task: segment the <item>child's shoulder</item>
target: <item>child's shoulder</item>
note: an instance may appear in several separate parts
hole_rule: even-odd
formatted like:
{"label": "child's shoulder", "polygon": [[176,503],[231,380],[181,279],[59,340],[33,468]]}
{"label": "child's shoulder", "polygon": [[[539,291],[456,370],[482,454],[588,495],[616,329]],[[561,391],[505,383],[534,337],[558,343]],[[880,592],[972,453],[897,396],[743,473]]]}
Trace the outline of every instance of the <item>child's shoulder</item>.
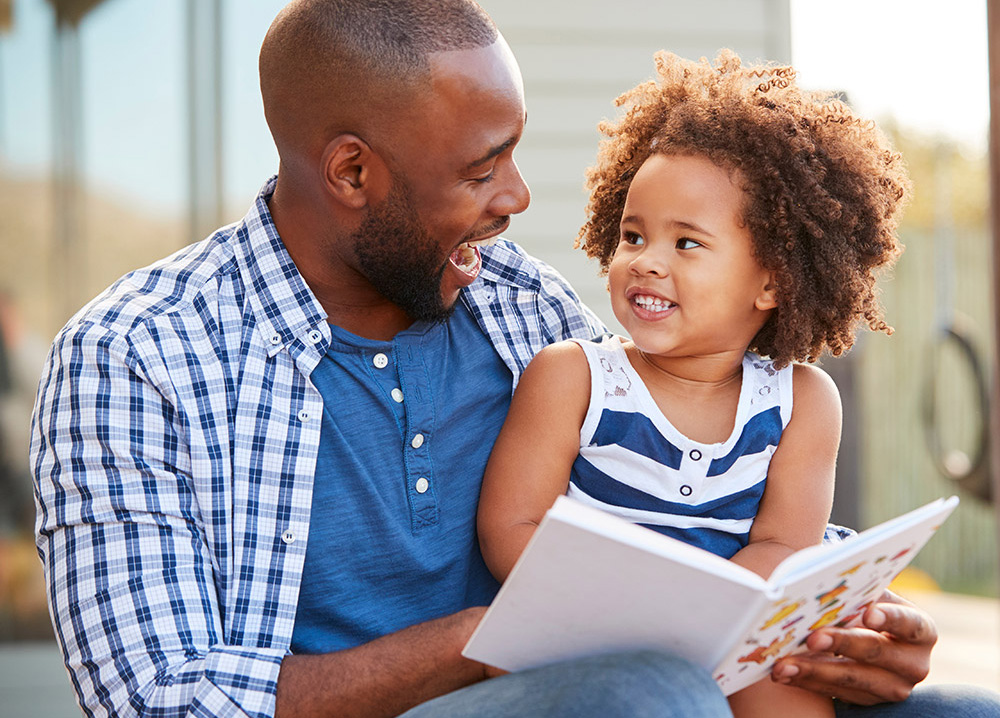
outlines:
{"label": "child's shoulder", "polygon": [[578,370],[587,368],[587,359],[582,344],[588,340],[566,339],[546,346],[539,351],[530,362],[525,374],[547,374]]}
{"label": "child's shoulder", "polygon": [[840,413],[841,408],[841,401],[839,391],[835,383],[828,373],[814,364],[794,363],[789,366],[793,371],[793,388],[796,406],[800,407],[808,405],[818,412],[824,411]]}
{"label": "child's shoulder", "polygon": [[574,340],[564,340],[546,346],[535,355],[526,368],[517,385],[517,392],[557,397],[560,401],[567,400],[575,393],[583,394],[589,392],[590,380],[590,369],[588,360],[580,344]]}
{"label": "child's shoulder", "polygon": [[543,357],[542,361],[556,362],[561,361],[577,362],[594,352],[602,352],[617,351],[627,340],[610,333],[605,333],[589,339],[569,339],[556,342],[545,347],[538,353],[533,361],[537,361],[539,357]]}

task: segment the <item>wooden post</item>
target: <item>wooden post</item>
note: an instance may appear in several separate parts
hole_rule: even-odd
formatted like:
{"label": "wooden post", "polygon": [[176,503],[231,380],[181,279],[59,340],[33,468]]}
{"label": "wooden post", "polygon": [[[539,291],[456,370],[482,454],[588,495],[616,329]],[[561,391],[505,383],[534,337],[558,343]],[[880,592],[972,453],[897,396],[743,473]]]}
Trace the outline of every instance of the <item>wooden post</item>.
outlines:
{"label": "wooden post", "polygon": [[1000,547],[1000,0],[987,0],[987,10],[990,116],[989,152],[990,156],[990,203],[992,247],[992,268],[993,347],[991,368],[990,437],[994,508],[997,519],[997,540]]}

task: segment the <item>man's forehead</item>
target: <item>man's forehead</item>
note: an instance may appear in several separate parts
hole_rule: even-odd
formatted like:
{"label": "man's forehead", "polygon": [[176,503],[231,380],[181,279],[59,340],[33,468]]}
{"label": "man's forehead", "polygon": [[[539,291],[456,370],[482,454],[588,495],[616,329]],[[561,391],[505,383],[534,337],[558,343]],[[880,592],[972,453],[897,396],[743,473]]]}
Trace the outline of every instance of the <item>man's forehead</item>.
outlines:
{"label": "man's forehead", "polygon": [[523,97],[523,82],[517,62],[503,37],[499,36],[492,45],[475,48],[441,51],[429,54],[430,78],[432,86],[456,82],[488,91],[514,91]]}

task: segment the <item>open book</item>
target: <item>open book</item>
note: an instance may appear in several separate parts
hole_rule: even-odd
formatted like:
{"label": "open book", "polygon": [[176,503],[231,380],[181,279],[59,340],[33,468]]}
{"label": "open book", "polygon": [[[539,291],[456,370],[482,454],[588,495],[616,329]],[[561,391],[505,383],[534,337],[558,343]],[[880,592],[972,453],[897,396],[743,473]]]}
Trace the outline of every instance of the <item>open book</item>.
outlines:
{"label": "open book", "polygon": [[780,563],[767,581],[728,560],[564,497],[557,498],[463,651],[466,657],[513,672],[575,657],[651,647],[675,653],[711,671],[726,696],[764,677],[778,658],[803,650],[807,635],[824,625],[850,625],[912,559],[959,502],[957,498],[941,499],[835,544],[826,544],[801,550]]}

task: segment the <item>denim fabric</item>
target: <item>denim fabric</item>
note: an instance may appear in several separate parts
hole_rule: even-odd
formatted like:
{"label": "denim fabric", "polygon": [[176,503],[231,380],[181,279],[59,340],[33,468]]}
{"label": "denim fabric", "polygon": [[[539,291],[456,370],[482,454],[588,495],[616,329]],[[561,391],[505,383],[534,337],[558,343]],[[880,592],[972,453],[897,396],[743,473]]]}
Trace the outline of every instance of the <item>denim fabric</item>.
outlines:
{"label": "denim fabric", "polygon": [[918,686],[907,700],[899,703],[886,703],[867,707],[849,705],[835,700],[836,718],[1000,718],[1000,693],[973,686],[958,685],[935,686]]}
{"label": "denim fabric", "polygon": [[727,702],[708,672],[667,654],[649,651],[640,651],[575,660],[508,675],[476,684],[425,703],[403,714],[400,718],[573,718],[729,718],[732,714]]}

